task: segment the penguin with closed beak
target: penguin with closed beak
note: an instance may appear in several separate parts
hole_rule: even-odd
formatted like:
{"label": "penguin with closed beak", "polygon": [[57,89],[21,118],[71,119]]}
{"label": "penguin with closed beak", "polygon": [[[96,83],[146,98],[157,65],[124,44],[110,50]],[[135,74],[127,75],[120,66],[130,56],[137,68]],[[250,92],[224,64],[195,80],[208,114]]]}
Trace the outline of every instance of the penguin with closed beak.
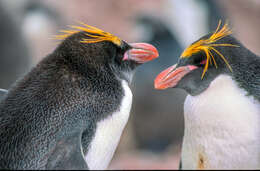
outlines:
{"label": "penguin with closed beak", "polygon": [[129,44],[117,37],[100,29],[81,23],[83,26],[71,26],[73,30],[62,30],[63,33],[56,37],[63,40],[54,51],[45,58],[27,74],[16,83],[8,92],[0,103],[0,169],[106,169],[113,155],[120,138],[122,132],[128,119],[132,101],[132,94],[129,87],[133,74],[134,69],[141,64],[158,57],[158,52],[154,46],[144,43],[135,43]]}
{"label": "penguin with closed beak", "polygon": [[168,68],[159,74],[155,80],[155,89],[178,88],[184,89],[188,94],[184,103],[184,110],[185,126],[181,159],[183,169],[260,169],[260,61],[260,57],[250,51],[231,35],[231,31],[226,23],[220,30],[221,21],[215,32],[204,36],[189,46],[182,54],[177,64]]}

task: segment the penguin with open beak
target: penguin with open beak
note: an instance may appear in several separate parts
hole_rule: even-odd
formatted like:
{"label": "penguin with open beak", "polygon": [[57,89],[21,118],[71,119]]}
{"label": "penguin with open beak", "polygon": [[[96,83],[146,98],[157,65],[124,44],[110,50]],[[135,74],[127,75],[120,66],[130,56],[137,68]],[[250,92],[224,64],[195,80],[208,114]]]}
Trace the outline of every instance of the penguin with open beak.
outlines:
{"label": "penguin with open beak", "polygon": [[132,94],[129,87],[133,74],[134,69],[141,64],[158,57],[158,52],[154,46],[144,43],[135,43],[129,44],[117,37],[100,29],[81,23],[83,26],[71,26],[73,30],[62,30],[63,34],[58,35],[57,38],[63,39],[59,46],[11,88],[0,103],[0,169],[106,169],[113,155],[120,138],[122,132],[127,122],[132,102]]}
{"label": "penguin with open beak", "polygon": [[250,51],[231,35],[231,31],[226,23],[220,30],[221,21],[216,31],[207,35],[190,45],[182,54],[177,64],[170,67],[159,74],[155,80],[154,85],[156,89],[177,88],[184,89],[188,94],[184,104],[184,110],[185,126],[181,159],[183,169],[260,169],[260,102],[260,57]]}

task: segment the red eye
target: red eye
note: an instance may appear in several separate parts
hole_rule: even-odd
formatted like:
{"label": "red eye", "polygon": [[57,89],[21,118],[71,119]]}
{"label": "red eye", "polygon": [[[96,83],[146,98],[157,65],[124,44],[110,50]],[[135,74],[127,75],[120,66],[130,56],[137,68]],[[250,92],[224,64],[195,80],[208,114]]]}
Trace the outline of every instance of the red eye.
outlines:
{"label": "red eye", "polygon": [[199,63],[203,65],[204,65],[204,63],[205,65],[207,60],[204,60]]}

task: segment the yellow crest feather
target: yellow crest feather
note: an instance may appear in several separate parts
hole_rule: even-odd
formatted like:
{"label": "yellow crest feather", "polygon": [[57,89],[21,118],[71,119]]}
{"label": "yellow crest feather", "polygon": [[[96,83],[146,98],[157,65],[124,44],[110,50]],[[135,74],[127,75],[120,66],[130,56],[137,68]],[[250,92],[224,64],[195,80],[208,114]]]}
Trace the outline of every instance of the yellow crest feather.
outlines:
{"label": "yellow crest feather", "polygon": [[213,43],[223,38],[224,37],[229,35],[233,33],[232,32],[228,27],[228,25],[226,22],[224,25],[221,30],[220,28],[221,22],[220,20],[217,28],[215,32],[207,39],[203,39],[196,42],[191,45],[186,49],[184,51],[181,55],[181,58],[187,58],[196,53],[203,51],[206,55],[207,60],[201,77],[202,80],[208,68],[210,62],[211,66],[212,64],[212,60],[214,64],[217,69],[217,64],[213,55],[212,52],[213,51],[221,57],[222,59],[226,64],[232,73],[232,69],[225,57],[217,50],[213,47],[222,46],[239,47],[239,46],[231,44],[215,44]]}
{"label": "yellow crest feather", "polygon": [[121,40],[117,37],[111,34],[95,27],[80,22],[81,25],[84,25],[82,26],[68,26],[74,30],[60,30],[61,34],[62,32],[63,34],[54,36],[57,39],[63,40],[65,39],[73,34],[83,31],[85,35],[86,35],[91,38],[83,38],[81,42],[84,43],[94,43],[104,41],[109,41],[119,46],[121,45]]}

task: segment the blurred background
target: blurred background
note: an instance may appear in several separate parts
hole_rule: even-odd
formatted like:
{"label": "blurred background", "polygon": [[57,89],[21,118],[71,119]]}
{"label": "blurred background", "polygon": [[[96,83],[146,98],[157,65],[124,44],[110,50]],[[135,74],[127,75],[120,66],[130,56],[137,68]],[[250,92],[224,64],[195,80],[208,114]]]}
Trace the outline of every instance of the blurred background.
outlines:
{"label": "blurred background", "polygon": [[153,88],[153,80],[159,72],[177,62],[180,54],[188,45],[207,33],[216,29],[219,20],[228,20],[235,36],[247,47],[256,54],[260,55],[260,0],[254,0],[140,0],[62,0],[0,0],[0,88],[10,88],[14,82],[27,72],[44,57],[55,49],[57,42],[51,38],[61,29],[66,29],[68,25],[75,25],[79,21],[98,27],[115,35],[128,42],[147,42],[156,46],[160,54],[159,58],[138,68],[131,86],[134,96],[130,119],[123,133],[120,144],[108,169],[178,169],[184,125],[183,116],[183,105],[186,95],[184,91],[176,89],[158,91]]}

